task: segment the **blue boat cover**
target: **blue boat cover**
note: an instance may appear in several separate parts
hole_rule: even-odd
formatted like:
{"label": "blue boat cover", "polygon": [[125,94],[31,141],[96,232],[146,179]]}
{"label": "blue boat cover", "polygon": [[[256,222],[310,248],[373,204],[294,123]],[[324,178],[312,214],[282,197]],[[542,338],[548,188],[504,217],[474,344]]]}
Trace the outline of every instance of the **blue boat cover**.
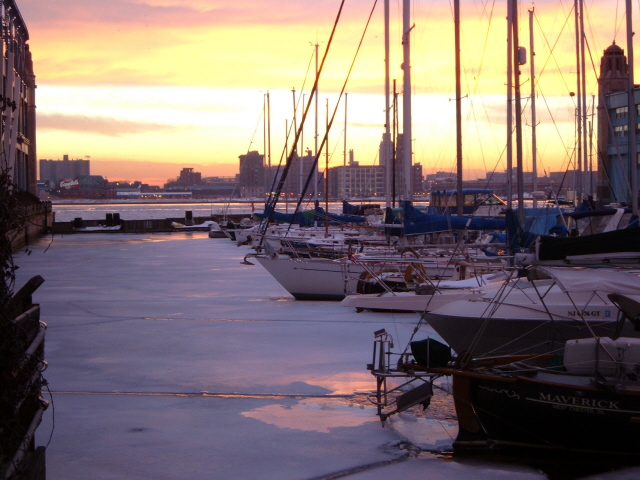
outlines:
{"label": "blue boat cover", "polygon": [[[327,217],[325,210],[317,206],[314,210],[307,210],[290,214],[274,211],[271,216],[272,220],[281,223],[297,224],[303,227],[308,226],[314,226],[315,223],[320,226],[324,225],[325,220]],[[351,223],[363,223],[366,219],[363,217],[344,215],[339,215],[328,213],[329,225],[341,225]],[[253,213],[256,217],[264,219],[269,217],[269,208],[265,207],[264,213]]]}
{"label": "blue boat cover", "polygon": [[421,212],[413,207],[412,202],[406,201],[402,203],[403,207],[404,225],[404,234],[408,235],[413,234],[418,234],[456,230],[505,230],[506,224],[504,219],[496,219],[477,217],[460,217]]}

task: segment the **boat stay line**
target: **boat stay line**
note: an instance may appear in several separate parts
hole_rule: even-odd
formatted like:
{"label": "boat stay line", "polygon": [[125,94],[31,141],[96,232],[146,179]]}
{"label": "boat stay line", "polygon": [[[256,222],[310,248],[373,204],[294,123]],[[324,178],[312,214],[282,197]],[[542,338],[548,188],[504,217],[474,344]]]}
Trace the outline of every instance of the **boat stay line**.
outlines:
{"label": "boat stay line", "polygon": [[258,393],[250,393],[244,394],[240,393],[204,392],[136,392],[114,391],[51,391],[51,394],[62,395],[110,395],[133,396],[167,396],[190,397],[208,397],[231,398],[269,398],[273,399],[290,398],[321,398],[334,399],[353,398],[357,395],[356,393],[350,394],[289,394],[267,393],[262,394]]}
{"label": "boat stay line", "polygon": [[[189,321],[196,322],[217,322],[221,323],[244,322],[251,322],[288,323],[292,322],[299,323],[334,323],[343,324],[347,323],[358,324],[362,323],[377,324],[382,324],[386,322],[368,319],[360,320],[315,320],[306,318],[278,319],[240,319],[218,318],[196,318],[174,317],[170,318],[164,317],[128,317],[126,318],[116,318],[93,322],[70,323],[63,325],[49,325],[47,330],[62,329],[73,327],[79,327],[128,321],[174,321],[185,322]],[[414,324],[411,321],[401,322],[402,323]]]}
{"label": "boat stay line", "polygon": [[318,477],[315,477],[309,480],[332,480],[357,474],[363,472],[371,470],[406,461],[410,458],[409,454],[405,454],[400,457],[393,459],[360,466]]}

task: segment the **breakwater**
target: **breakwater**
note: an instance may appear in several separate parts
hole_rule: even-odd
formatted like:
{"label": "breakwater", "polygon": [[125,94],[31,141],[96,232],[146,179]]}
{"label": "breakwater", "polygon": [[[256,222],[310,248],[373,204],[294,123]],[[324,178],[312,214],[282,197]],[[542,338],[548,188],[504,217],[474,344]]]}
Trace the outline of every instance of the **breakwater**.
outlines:
{"label": "breakwater", "polygon": [[[171,232],[176,230],[171,224],[178,223],[185,225],[198,225],[211,220],[221,223],[222,222],[230,221],[237,224],[244,218],[252,217],[250,213],[244,214],[237,214],[227,215],[223,217],[218,215],[198,216],[191,216],[186,212],[185,217],[181,217],[160,219],[135,219],[131,220],[123,219],[116,213],[112,214],[107,214],[104,219],[92,219],[86,220],[78,217],[71,221],[53,222],[51,228],[51,233],[56,234],[87,233],[148,233]],[[119,230],[113,227],[120,226]]]}

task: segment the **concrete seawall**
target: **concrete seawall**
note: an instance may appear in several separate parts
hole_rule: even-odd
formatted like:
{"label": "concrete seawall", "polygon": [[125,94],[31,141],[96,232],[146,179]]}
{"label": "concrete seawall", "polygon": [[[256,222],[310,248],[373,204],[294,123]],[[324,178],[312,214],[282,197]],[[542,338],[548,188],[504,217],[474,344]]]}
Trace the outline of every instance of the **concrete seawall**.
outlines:
{"label": "concrete seawall", "polygon": [[[51,229],[52,234],[91,233],[142,233],[165,232],[177,231],[171,227],[172,222],[185,224],[185,218],[181,218],[152,219],[144,220],[132,220],[120,219],[119,222],[122,227],[118,230],[80,230],[73,227],[76,221],[58,222],[53,222]],[[82,226],[87,228],[107,225],[104,218],[99,220],[82,220]],[[222,218],[215,216],[206,216],[202,217],[193,217],[193,224],[196,225],[212,220],[221,222]],[[238,224],[244,218],[252,217],[250,213],[246,214],[227,215],[225,220]]]}

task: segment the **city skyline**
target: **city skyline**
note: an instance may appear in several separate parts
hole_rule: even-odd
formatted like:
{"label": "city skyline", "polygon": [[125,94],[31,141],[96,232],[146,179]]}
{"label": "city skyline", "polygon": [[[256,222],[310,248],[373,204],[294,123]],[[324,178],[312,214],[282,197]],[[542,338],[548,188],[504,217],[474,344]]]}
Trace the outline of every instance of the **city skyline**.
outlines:
{"label": "city skyline", "polygon": [[[323,56],[340,1],[300,2],[213,1],[135,0],[111,2],[64,0],[17,0],[17,4],[28,26],[37,82],[38,130],[38,158],[90,157],[97,173],[114,180],[139,180],[161,185],[183,166],[193,166],[207,176],[230,176],[238,172],[238,156],[254,149],[265,154],[262,111],[268,91],[271,105],[272,162],[279,162],[284,146],[285,122],[292,124],[293,88],[299,96],[308,66],[311,70],[303,90],[307,100],[313,79],[313,55],[315,42]],[[466,178],[474,178],[486,170],[505,170],[505,101],[506,26],[504,5],[479,5],[462,0],[463,142]],[[455,141],[452,14],[448,2],[435,0],[428,2],[413,2],[412,60],[414,162],[422,164],[425,173],[453,170],[455,163]],[[572,1],[549,0],[535,3],[536,65],[538,80],[538,125],[539,172],[567,169],[574,140],[573,113],[575,80]],[[378,4],[348,85],[347,150],[354,149],[356,161],[364,165],[377,163],[378,144],[384,129],[382,1]],[[331,112],[373,4],[372,0],[347,2],[319,85],[319,136],[324,132],[326,102]],[[585,22],[591,57],[587,71],[587,99],[598,90],[595,78],[602,52],[614,40],[626,51],[623,4],[596,0],[585,5]],[[401,2],[391,2],[391,75],[401,86],[400,19]],[[340,106],[329,138],[332,166],[343,164],[344,105]],[[520,44],[529,48],[528,6],[520,5]],[[304,148],[313,148],[313,111],[304,133]],[[529,95],[529,64],[522,67],[523,96]]]}

